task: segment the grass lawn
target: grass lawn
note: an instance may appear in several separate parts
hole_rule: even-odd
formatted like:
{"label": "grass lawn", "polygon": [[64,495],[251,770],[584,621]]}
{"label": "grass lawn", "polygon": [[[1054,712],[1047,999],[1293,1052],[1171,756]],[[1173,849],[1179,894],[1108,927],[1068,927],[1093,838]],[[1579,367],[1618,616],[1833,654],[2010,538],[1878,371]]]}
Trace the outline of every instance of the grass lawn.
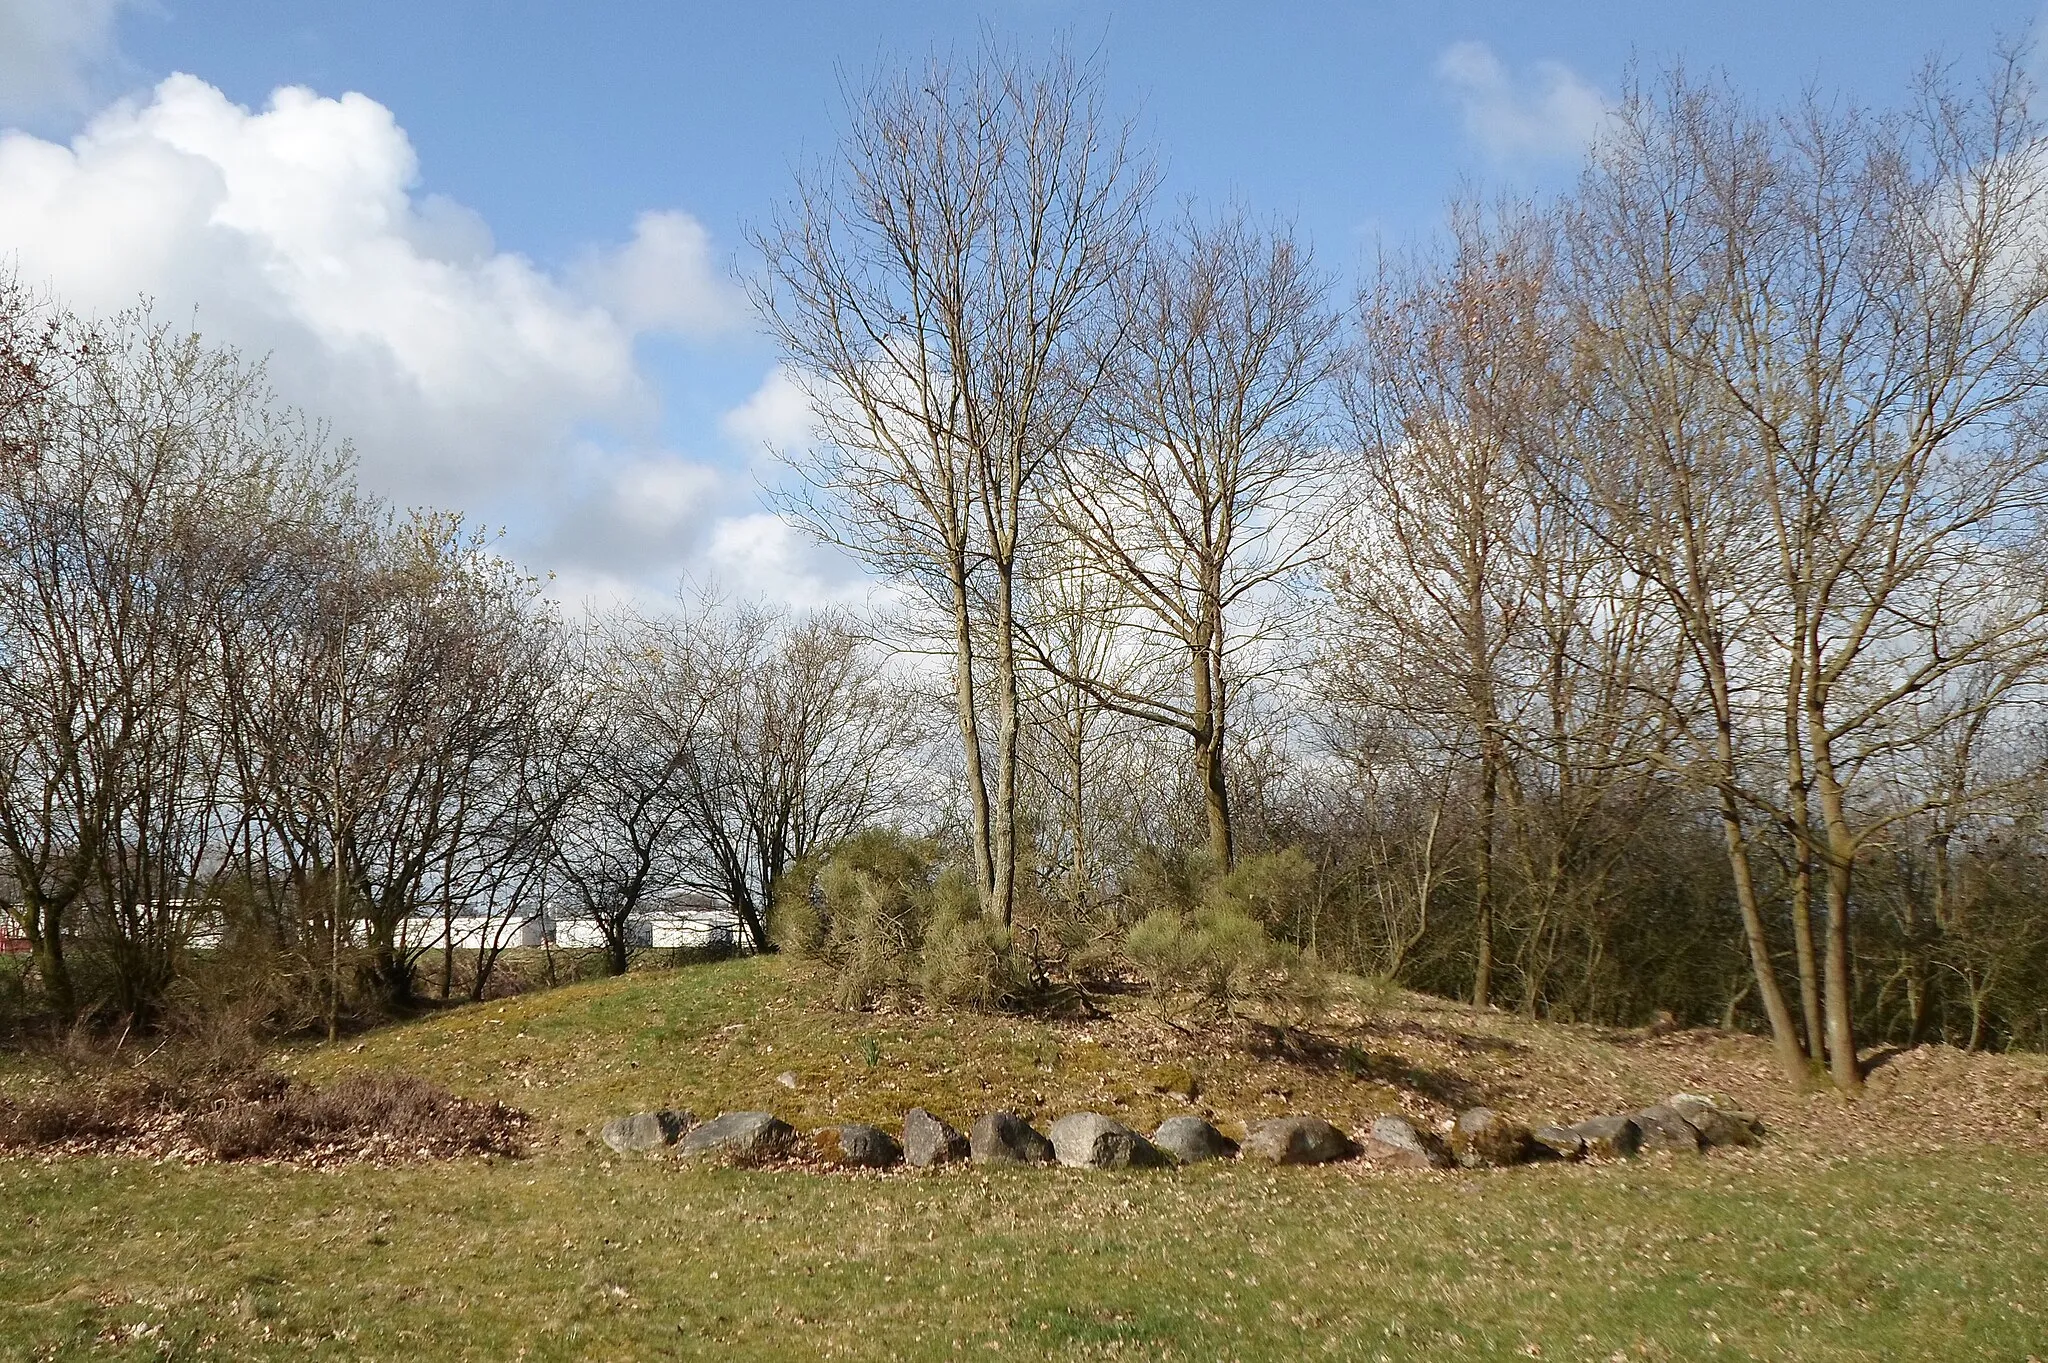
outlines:
{"label": "grass lawn", "polygon": [[[1046,1119],[1081,1105],[1120,1112],[1136,1125],[1171,1111],[1207,1111],[1226,1127],[1264,1110],[1313,1110],[1350,1123],[1395,1105],[1425,1117],[1475,1095],[1536,1117],[1545,1105],[1595,1110],[1623,1090],[1646,1102],[1688,1079],[1748,1089],[1757,1059],[1746,1039],[1701,1036],[1653,1045],[1587,1029],[1544,1028],[1417,1001],[1327,1032],[1328,1043],[1275,1053],[1136,1015],[1078,1024],[832,1015],[787,965],[747,961],[574,988],[456,1012],[284,1060],[315,1080],[360,1067],[403,1068],[532,1110],[553,1134],[531,1159],[328,1171],[96,1159],[0,1159],[0,1358],[679,1359],[927,1358],[1342,1359],[2048,1359],[2048,1150],[2039,1116],[2048,1070],[2031,1060],[1943,1058],[1881,1069],[1866,1105],[1748,1090],[1776,1133],[1766,1150],[1681,1161],[1431,1175],[1219,1166],[1117,1175],[1058,1170],[849,1176],[694,1168],[663,1160],[619,1160],[580,1134],[605,1113],[672,1102],[698,1110],[770,1105],[799,1125],[899,1114],[921,1100],[957,1121],[1006,1104]],[[1146,1076],[1169,1062],[1203,1076],[1195,1102],[1152,1092]],[[1962,1095],[1929,1139],[1928,1091]],[[2009,1140],[1984,1134],[1999,1111]]]}

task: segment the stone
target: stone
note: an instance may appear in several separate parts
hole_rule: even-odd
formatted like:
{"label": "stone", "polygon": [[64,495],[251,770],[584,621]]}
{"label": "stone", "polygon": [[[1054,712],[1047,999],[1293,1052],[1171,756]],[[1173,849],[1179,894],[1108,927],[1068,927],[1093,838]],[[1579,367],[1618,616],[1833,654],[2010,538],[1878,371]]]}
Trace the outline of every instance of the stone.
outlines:
{"label": "stone", "polygon": [[1324,1119],[1310,1116],[1284,1116],[1257,1121],[1251,1124],[1241,1150],[1244,1157],[1286,1165],[1317,1164],[1342,1159],[1354,1153],[1355,1148],[1348,1137]]}
{"label": "stone", "polygon": [[1150,1086],[1153,1091],[1179,1097],[1190,1102],[1199,1095],[1200,1079],[1186,1066],[1175,1064],[1157,1066],[1150,1073]]}
{"label": "stone", "polygon": [[1428,1171],[1443,1167],[1425,1151],[1414,1147],[1393,1144],[1368,1134],[1358,1143],[1357,1154],[1362,1161],[1377,1168]]}
{"label": "stone", "polygon": [[1363,1154],[1368,1161],[1384,1166],[1414,1168],[1439,1168],[1448,1166],[1454,1161],[1443,1143],[1434,1134],[1422,1131],[1405,1117],[1391,1114],[1375,1118]]}
{"label": "stone", "polygon": [[1705,1145],[1711,1148],[1726,1147],[1745,1147],[1757,1145],[1763,1133],[1762,1124],[1754,1115],[1718,1107],[1710,1100],[1696,1095],[1680,1094],[1672,1097],[1666,1105],[1675,1110],[1698,1134]]}
{"label": "stone", "polygon": [[970,1156],[975,1164],[1037,1164],[1052,1162],[1055,1152],[1050,1141],[1021,1118],[1009,1112],[996,1112],[984,1116],[975,1123],[969,1133]]}
{"label": "stone", "polygon": [[677,1141],[696,1124],[693,1114],[671,1110],[636,1113],[608,1119],[600,1132],[604,1144],[620,1154],[641,1153],[667,1148]]}
{"label": "stone", "polygon": [[1534,1153],[1540,1156],[1573,1161],[1584,1158],[1587,1151],[1587,1140],[1583,1135],[1569,1127],[1553,1124],[1536,1128],[1532,1134]]}
{"label": "stone", "polygon": [[1459,1116],[1451,1134],[1451,1148],[1459,1163],[1468,1168],[1510,1166],[1528,1159],[1533,1139],[1532,1134],[1526,1126],[1504,1117],[1490,1108],[1478,1107],[1467,1110]]}
{"label": "stone", "polygon": [[942,1120],[922,1108],[913,1108],[905,1115],[903,1144],[906,1162],[913,1167],[929,1167],[969,1159],[970,1147],[967,1138]]}
{"label": "stone", "polygon": [[883,1168],[893,1166],[903,1158],[903,1148],[894,1138],[880,1128],[863,1124],[845,1124],[826,1128],[814,1133],[813,1144],[826,1163],[841,1167],[860,1168]]}
{"label": "stone", "polygon": [[1066,1116],[1053,1123],[1047,1134],[1058,1162],[1067,1167],[1106,1169],[1159,1166],[1168,1162],[1166,1156],[1136,1131],[1104,1115],[1084,1112]]}
{"label": "stone", "polygon": [[776,1076],[776,1083],[785,1088],[791,1090],[797,1089],[799,1085],[799,1079],[793,1071],[784,1071]]}
{"label": "stone", "polygon": [[1209,1121],[1193,1116],[1175,1116],[1162,1122],[1151,1138],[1154,1145],[1182,1165],[1202,1162],[1206,1160],[1235,1158],[1238,1153],[1238,1144],[1224,1136]]}
{"label": "stone", "polygon": [[1630,1115],[1642,1134],[1640,1149],[1646,1153],[1700,1153],[1705,1146],[1700,1134],[1673,1106],[1659,1103]]}
{"label": "stone", "polygon": [[1642,1132],[1633,1119],[1623,1114],[1585,1119],[1566,1128],[1584,1140],[1584,1153],[1588,1158],[1603,1159],[1626,1158],[1636,1155],[1641,1147]]}
{"label": "stone", "polygon": [[736,1164],[751,1164],[771,1162],[790,1153],[796,1138],[795,1130],[770,1113],[763,1111],[724,1113],[689,1132],[679,1147],[682,1155],[720,1158]]}

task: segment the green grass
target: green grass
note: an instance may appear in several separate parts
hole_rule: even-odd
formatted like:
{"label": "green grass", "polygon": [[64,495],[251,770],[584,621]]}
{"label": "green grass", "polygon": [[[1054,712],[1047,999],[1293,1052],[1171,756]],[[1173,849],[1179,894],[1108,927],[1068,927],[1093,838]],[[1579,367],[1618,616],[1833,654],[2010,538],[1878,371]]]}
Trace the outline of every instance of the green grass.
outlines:
{"label": "green grass", "polygon": [[1466,1178],[1376,1179],[1335,1171],[1202,1170],[1134,1178],[1054,1172],[863,1179],[697,1170],[579,1157],[473,1167],[304,1173],[262,1168],[181,1169],[100,1162],[0,1165],[12,1230],[0,1259],[0,1336],[9,1357],[444,1359],[943,1357],[959,1352],[1015,1358],[1506,1358],[1601,1359],[2022,1359],[2048,1339],[2048,1264],[2038,1252],[2048,1161],[1979,1153],[1812,1170],[1795,1176],[1722,1162],[1615,1170],[1540,1169]]}
{"label": "green grass", "polygon": [[[1594,1034],[1422,1009],[1381,1030],[1351,1028],[1329,1065],[1251,1056],[1135,1018],[1092,1024],[837,1015],[821,1008],[803,976],[776,962],[745,962],[584,986],[456,1012],[287,1060],[312,1079],[363,1067],[400,1067],[533,1110],[558,1134],[533,1159],[330,1172],[100,1160],[0,1160],[0,1358],[500,1359],[1109,1358],[1148,1359],[2021,1359],[2048,1355],[2048,1151],[2037,1144],[1872,1142],[1846,1158],[1823,1110],[1784,1106],[1772,1148],[1693,1161],[1425,1176],[1223,1166],[1124,1175],[960,1169],[880,1177],[732,1171],[613,1156],[577,1132],[607,1113],[669,1102],[709,1111],[767,1104],[802,1125],[867,1116],[890,1121],[920,1100],[960,1120],[1003,1103],[1039,1112],[1115,1104],[1134,1122],[1188,1107],[1147,1087],[1148,1065],[1171,1062],[1202,1072],[1208,1108],[1227,1123],[1284,1104],[1353,1119],[1446,1084],[1444,1053],[1470,1055],[1465,1080],[1492,1097],[1537,1069],[1606,1074],[1625,1063],[1670,1068],[1633,1081],[1654,1087],[1691,1073],[1737,1081],[1753,1057],[1733,1041],[1640,1056]],[[1393,1037],[1435,1029],[1398,1056]]]}

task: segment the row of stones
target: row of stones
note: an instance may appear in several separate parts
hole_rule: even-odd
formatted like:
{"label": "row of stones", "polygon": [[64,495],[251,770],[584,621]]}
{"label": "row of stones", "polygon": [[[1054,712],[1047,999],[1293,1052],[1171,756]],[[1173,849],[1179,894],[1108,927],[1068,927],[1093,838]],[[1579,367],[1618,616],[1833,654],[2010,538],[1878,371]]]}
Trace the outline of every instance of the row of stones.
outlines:
{"label": "row of stones", "polygon": [[[1748,1114],[1726,1110],[1697,1095],[1677,1095],[1668,1101],[1639,1111],[1532,1129],[1485,1108],[1468,1109],[1453,1125],[1446,1141],[1398,1116],[1381,1117],[1356,1141],[1323,1118],[1296,1115],[1255,1120],[1240,1145],[1201,1118],[1180,1115],[1163,1121],[1149,1138],[1106,1115],[1084,1112],[1060,1118],[1043,1135],[1015,1113],[994,1112],[976,1121],[966,1136],[921,1107],[906,1113],[901,1140],[874,1125],[848,1124],[823,1128],[810,1138],[815,1156],[826,1164],[848,1168],[924,1167],[967,1161],[979,1164],[1046,1164],[1099,1169],[1167,1166],[1240,1156],[1276,1164],[1317,1164],[1355,1157],[1383,1167],[1420,1169],[1511,1165],[1535,1159],[1617,1158],[1658,1151],[1700,1152],[1712,1146],[1753,1145],[1762,1135],[1761,1123]],[[680,1154],[756,1164],[784,1161],[800,1154],[798,1132],[769,1112],[734,1112],[699,1125],[691,1114],[670,1110],[613,1118],[602,1129],[603,1142],[622,1154],[676,1148]]]}

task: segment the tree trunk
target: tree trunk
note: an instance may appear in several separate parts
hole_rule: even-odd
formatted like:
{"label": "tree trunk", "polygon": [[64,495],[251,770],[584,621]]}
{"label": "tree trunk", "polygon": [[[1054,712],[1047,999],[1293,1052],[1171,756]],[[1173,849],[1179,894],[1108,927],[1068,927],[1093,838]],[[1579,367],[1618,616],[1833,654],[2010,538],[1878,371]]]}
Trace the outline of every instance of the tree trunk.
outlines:
{"label": "tree trunk", "polygon": [[962,745],[970,819],[971,852],[978,899],[985,915],[992,915],[995,908],[995,872],[988,788],[982,760],[972,630],[972,615],[964,567],[956,564],[951,583],[954,637],[956,718]]}
{"label": "tree trunk", "polygon": [[1745,835],[1733,792],[1723,785],[1719,793],[1720,811],[1736,894],[1756,987],[1766,1015],[1781,1068],[1795,1087],[1804,1087],[1809,1081],[1809,1058],[1801,1044],[1796,1025],[1777,978],[1752,877]]}
{"label": "tree trunk", "polygon": [[[756,903],[747,887],[737,883],[731,889],[732,905],[756,952],[762,954],[772,953],[778,949],[766,927],[766,915]],[[773,903],[774,885],[772,881],[768,891],[768,903]]]}
{"label": "tree trunk", "polygon": [[1017,860],[1016,829],[1019,708],[1012,571],[1008,563],[997,560],[996,637],[997,764],[995,800],[988,816],[992,879],[988,916],[1008,928],[1013,919]]}
{"label": "tree trunk", "polygon": [[[1788,701],[1785,718],[1789,810],[1795,862],[1791,912],[1796,964],[1807,1054],[1817,1060],[1828,1054],[1822,1012],[1822,994],[1813,925],[1813,885],[1814,851],[1809,794],[1795,701]],[[1791,685],[1796,688],[1801,685],[1801,672],[1795,665]]]}
{"label": "tree trunk", "polygon": [[378,996],[392,1012],[404,1012],[411,1007],[414,997],[413,969],[400,952],[386,941],[379,942],[372,953],[371,974]]}
{"label": "tree trunk", "polygon": [[63,950],[60,916],[39,905],[32,908],[28,924],[32,960],[50,1010],[59,1020],[67,1022],[77,1015],[75,991]]}
{"label": "tree trunk", "polygon": [[1476,958],[1473,988],[1473,1004],[1484,1009],[1491,1005],[1494,950],[1493,849],[1498,800],[1498,764],[1490,734],[1483,741],[1479,803],[1478,857],[1475,876],[1476,936]]}
{"label": "tree trunk", "polygon": [[[1815,753],[1815,765],[1827,835],[1825,876],[1826,930],[1824,961],[1824,1006],[1829,1054],[1829,1072],[1838,1088],[1849,1094],[1861,1093],[1863,1079],[1854,1030],[1854,1006],[1849,907],[1856,843],[1847,822],[1843,793],[1824,748]],[[1822,742],[1821,730],[1815,729],[1815,744]]]}
{"label": "tree trunk", "polygon": [[1087,713],[1084,694],[1078,685],[1068,687],[1072,705],[1067,756],[1068,760],[1067,816],[1070,822],[1070,897],[1072,906],[1078,910],[1086,904],[1089,884],[1088,870],[1089,866],[1086,832],[1086,775]]}
{"label": "tree trunk", "polygon": [[454,921],[452,908],[444,908],[443,921],[443,949],[439,985],[439,999],[445,1003],[452,997],[454,973]]}
{"label": "tree trunk", "polygon": [[1204,795],[1208,829],[1208,853],[1218,873],[1228,873],[1234,866],[1234,844],[1225,761],[1225,737],[1223,713],[1210,649],[1206,640],[1191,651],[1193,696],[1191,723],[1197,777]]}

